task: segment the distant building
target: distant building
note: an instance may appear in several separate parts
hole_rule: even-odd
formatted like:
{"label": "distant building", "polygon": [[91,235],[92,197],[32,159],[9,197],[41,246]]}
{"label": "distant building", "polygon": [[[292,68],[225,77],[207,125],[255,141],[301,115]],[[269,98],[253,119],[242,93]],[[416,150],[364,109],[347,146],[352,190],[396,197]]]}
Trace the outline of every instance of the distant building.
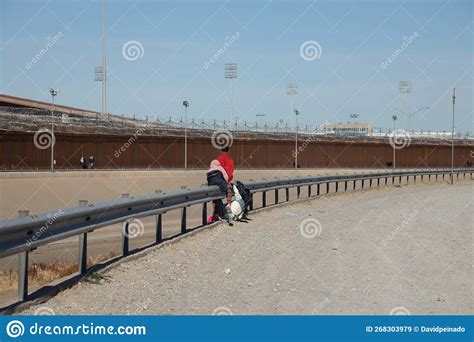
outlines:
{"label": "distant building", "polygon": [[366,124],[362,123],[338,123],[336,124],[325,124],[324,129],[327,134],[344,135],[367,135],[373,133],[373,126],[369,123]]}

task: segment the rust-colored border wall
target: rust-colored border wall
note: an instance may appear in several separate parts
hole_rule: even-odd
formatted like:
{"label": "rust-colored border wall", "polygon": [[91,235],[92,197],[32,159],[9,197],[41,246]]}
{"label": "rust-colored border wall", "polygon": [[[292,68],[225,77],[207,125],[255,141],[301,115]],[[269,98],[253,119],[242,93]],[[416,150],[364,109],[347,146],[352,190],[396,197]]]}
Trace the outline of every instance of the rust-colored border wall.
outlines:
{"label": "rust-colored border wall", "polygon": [[[96,168],[182,168],[184,164],[184,142],[182,137],[162,137],[140,136],[129,144],[130,136],[85,135],[57,133],[55,148],[56,169],[79,168],[79,160],[82,155],[87,158],[90,154],[96,158]],[[342,142],[326,142],[316,141],[308,144],[298,155],[298,164],[303,168],[317,167],[344,168],[385,168],[391,163],[393,150],[389,144]],[[258,140],[234,139],[231,153],[235,160],[237,167],[252,168],[289,168],[294,166],[294,142],[289,140]],[[0,137],[0,168],[9,170],[18,169],[48,169],[50,165],[50,149],[38,149],[33,142],[34,132],[4,132]],[[397,167],[451,167],[451,147],[447,145],[413,145],[396,151]],[[192,137],[188,139],[188,168],[206,168],[218,152],[212,145],[209,138]],[[460,145],[455,148],[455,167],[471,166],[474,161],[471,154],[472,146]],[[124,151],[119,152],[122,146]]]}

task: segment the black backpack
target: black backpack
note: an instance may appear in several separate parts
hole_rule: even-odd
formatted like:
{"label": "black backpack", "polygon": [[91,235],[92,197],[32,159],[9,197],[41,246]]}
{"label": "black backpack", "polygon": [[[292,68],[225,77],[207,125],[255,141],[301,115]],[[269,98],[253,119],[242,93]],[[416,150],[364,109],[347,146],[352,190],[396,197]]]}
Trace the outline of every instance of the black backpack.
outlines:
{"label": "black backpack", "polygon": [[250,190],[246,189],[243,183],[239,181],[238,180],[235,184],[236,187],[245,204],[246,208],[252,201],[252,198]]}

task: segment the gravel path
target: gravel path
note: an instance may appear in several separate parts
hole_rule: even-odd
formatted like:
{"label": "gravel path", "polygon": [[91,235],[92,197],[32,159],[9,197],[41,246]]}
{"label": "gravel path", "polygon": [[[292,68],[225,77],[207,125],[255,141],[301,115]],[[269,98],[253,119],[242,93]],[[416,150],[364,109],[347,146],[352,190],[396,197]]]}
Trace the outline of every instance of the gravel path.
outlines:
{"label": "gravel path", "polygon": [[84,282],[25,312],[32,315],[40,307],[48,307],[58,314],[213,314],[371,314],[408,313],[415,314],[473,314],[473,190],[472,184],[466,182],[450,186],[445,184],[427,185],[414,185],[326,197],[274,209],[252,215],[253,220],[249,224],[240,223],[230,227],[222,225],[206,230],[165,247],[153,251],[141,258],[125,262],[106,273],[100,284]]}

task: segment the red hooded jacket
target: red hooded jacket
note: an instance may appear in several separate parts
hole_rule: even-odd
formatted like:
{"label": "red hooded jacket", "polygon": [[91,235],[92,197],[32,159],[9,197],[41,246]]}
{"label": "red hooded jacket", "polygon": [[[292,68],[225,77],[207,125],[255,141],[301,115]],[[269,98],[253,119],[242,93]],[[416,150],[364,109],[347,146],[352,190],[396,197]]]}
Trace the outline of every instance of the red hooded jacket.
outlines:
{"label": "red hooded jacket", "polygon": [[219,162],[222,168],[223,167],[224,168],[228,176],[228,183],[232,182],[233,178],[234,166],[234,162],[231,156],[226,152],[221,152],[219,156],[216,158]]}

